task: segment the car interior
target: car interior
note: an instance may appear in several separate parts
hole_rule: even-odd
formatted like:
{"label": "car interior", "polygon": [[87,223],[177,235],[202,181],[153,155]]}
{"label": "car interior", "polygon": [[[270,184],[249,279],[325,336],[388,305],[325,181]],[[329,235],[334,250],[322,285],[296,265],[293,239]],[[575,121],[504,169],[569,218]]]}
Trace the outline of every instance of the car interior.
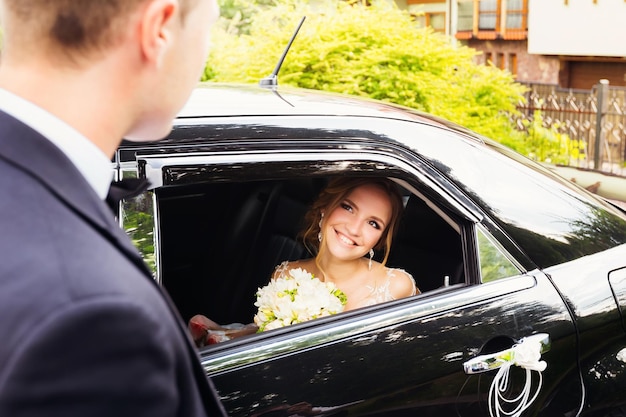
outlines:
{"label": "car interior", "polygon": [[[160,225],[159,236],[162,246],[160,264],[160,271],[162,282],[186,321],[196,314],[203,314],[218,323],[250,323],[256,311],[254,304],[257,289],[267,284],[276,266],[285,261],[311,257],[299,239],[305,213],[327,181],[326,177],[309,176],[300,178],[247,181],[222,181],[161,187],[155,190]],[[387,266],[401,268],[413,275],[420,290],[424,293],[441,287],[465,282],[460,232],[430,206],[423,198],[403,187],[405,206],[399,230],[394,238]],[[383,254],[376,254],[379,261]]]}

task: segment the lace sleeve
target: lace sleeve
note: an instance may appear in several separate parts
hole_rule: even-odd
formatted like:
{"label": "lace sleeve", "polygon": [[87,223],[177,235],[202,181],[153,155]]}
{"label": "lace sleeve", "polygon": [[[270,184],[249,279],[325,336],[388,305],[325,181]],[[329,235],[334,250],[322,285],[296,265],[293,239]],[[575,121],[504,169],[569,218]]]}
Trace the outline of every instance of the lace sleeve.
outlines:
{"label": "lace sleeve", "polygon": [[414,278],[411,274],[406,271],[403,270],[407,275],[409,277],[413,287],[413,291],[411,295],[416,295],[421,293],[421,292],[417,286]]}
{"label": "lace sleeve", "polygon": [[393,274],[392,270],[393,271],[399,271],[403,274],[409,279],[412,286],[412,291],[410,295],[410,296],[420,294],[421,292],[417,286],[415,280],[411,274],[403,269],[399,268],[394,268],[389,271]]}
{"label": "lace sleeve", "polygon": [[283,261],[283,262],[275,267],[275,270],[272,276],[272,279],[284,278],[287,276],[286,272],[290,269],[289,266],[289,261]]}

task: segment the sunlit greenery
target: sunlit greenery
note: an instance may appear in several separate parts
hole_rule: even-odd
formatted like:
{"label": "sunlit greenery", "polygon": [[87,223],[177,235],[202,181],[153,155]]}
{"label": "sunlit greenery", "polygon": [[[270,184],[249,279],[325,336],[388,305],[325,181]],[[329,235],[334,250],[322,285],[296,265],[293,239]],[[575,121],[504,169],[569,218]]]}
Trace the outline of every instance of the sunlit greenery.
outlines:
{"label": "sunlit greenery", "polygon": [[579,146],[553,127],[543,128],[540,112],[535,114],[535,120],[521,131],[514,125],[517,104],[523,100],[524,86],[515,82],[512,74],[494,67],[476,63],[477,51],[461,45],[453,46],[448,38],[427,28],[418,28],[410,15],[389,1],[375,0],[367,7],[360,2],[308,2],[304,0],[221,0],[222,17],[214,35],[214,45],[204,75],[204,81],[256,83],[272,71],[302,17],[306,19],[279,73],[279,84],[336,92],[388,101],[440,116],[500,142],[529,157],[544,161],[561,162],[577,155]]}
{"label": "sunlit greenery", "polygon": [[[214,37],[214,45],[205,76],[208,80],[233,82],[256,83],[272,71],[302,16],[307,18],[285,61],[279,76],[279,84],[330,91],[373,98],[399,104],[440,116],[495,139],[502,137],[524,140],[509,119],[508,114],[516,112],[516,105],[522,98],[523,87],[514,81],[511,74],[491,66],[474,64],[475,50],[462,46],[452,46],[449,39],[427,28],[417,28],[410,15],[389,2],[377,1],[366,7],[359,4],[351,5],[345,2],[309,3],[286,0],[269,7],[243,0],[228,0],[232,2],[245,3],[245,18],[224,19]],[[245,30],[239,30],[242,21],[246,21]]]}
{"label": "sunlit greenery", "polygon": [[542,113],[536,109],[531,122],[524,121],[528,132],[528,137],[523,143],[513,144],[512,147],[517,147],[517,151],[524,154],[537,161],[555,164],[569,165],[572,160],[581,159],[585,157],[585,143],[581,141],[573,140],[567,134],[559,132],[560,124],[553,124],[548,127],[544,126],[544,119]]}
{"label": "sunlit greenery", "polygon": [[482,282],[490,282],[502,278],[514,276],[519,274],[519,272],[515,267],[503,254],[496,246],[492,244],[488,238],[484,235],[482,231],[478,230],[477,233],[477,237],[479,252]]}
{"label": "sunlit greenery", "polygon": [[124,200],[122,204],[123,227],[135,246],[142,255],[144,260],[152,272],[156,273],[156,257],[154,245],[154,229],[155,225],[152,192],[150,191],[130,199]]}

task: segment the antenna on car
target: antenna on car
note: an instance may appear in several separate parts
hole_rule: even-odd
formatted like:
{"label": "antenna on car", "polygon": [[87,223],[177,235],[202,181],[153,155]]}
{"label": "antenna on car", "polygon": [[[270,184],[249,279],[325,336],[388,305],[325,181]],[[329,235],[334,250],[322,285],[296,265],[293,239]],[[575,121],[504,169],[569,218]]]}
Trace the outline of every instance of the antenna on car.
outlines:
{"label": "antenna on car", "polygon": [[263,87],[272,87],[278,85],[277,75],[290,48],[301,27],[306,17],[307,16],[303,16],[298,25],[289,42],[282,55],[273,72],[269,75],[260,80],[259,85]]}

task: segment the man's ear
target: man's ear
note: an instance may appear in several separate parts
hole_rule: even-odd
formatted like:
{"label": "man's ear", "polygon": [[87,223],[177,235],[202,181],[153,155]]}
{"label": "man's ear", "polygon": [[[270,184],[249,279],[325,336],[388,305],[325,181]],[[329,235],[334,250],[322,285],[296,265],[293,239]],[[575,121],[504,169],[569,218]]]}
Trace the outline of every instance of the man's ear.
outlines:
{"label": "man's ear", "polygon": [[172,41],[174,34],[176,19],[179,12],[179,6],[177,0],[150,0],[141,13],[140,32],[140,45],[143,58],[148,62],[158,67],[160,66],[168,46]]}

